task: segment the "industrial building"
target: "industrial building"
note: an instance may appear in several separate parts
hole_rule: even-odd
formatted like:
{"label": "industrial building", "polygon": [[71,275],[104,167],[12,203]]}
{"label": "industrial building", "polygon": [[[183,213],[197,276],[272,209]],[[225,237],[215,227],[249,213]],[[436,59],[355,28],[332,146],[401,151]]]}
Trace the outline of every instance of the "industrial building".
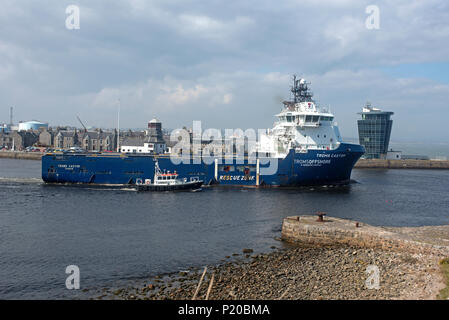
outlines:
{"label": "industrial building", "polygon": [[35,120],[31,121],[21,122],[19,124],[18,131],[28,131],[30,130],[35,131],[39,131],[40,128],[48,129],[48,123],[43,123],[38,121],[34,121]]}

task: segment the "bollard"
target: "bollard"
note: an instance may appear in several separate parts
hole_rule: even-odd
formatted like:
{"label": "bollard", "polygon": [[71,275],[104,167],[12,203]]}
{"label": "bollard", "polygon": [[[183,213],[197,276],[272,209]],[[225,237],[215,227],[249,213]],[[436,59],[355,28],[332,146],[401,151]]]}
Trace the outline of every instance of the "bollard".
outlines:
{"label": "bollard", "polygon": [[318,217],[316,221],[319,222],[324,222],[324,216],[327,214],[324,212],[317,212],[316,214]]}

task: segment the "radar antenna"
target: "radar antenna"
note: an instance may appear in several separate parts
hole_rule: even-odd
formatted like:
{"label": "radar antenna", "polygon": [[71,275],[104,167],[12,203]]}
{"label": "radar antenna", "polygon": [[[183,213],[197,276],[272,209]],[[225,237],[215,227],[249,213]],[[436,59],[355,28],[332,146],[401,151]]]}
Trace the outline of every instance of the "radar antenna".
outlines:
{"label": "radar antenna", "polygon": [[294,103],[303,102],[310,102],[314,101],[312,99],[313,93],[308,89],[308,85],[310,85],[310,82],[306,82],[303,78],[297,80],[296,75],[293,75],[293,86],[291,87],[291,91],[293,94],[293,101]]}

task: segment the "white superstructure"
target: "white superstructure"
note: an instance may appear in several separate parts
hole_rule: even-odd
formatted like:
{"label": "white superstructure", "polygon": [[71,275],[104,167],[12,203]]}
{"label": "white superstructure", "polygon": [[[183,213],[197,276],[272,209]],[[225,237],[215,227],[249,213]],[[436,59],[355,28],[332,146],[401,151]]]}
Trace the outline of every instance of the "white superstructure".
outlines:
{"label": "white superstructure", "polygon": [[326,108],[318,106],[312,98],[313,94],[308,89],[309,84],[303,79],[296,80],[295,76],[293,79],[294,84],[291,90],[293,94],[293,101],[283,101],[284,106],[283,110],[275,116],[279,119],[274,124],[273,129],[267,130],[267,134],[260,136],[257,148],[259,154],[282,158],[292,149],[298,152],[307,152],[312,149],[319,150],[332,150],[337,148],[342,141],[336,122],[334,122],[334,115]]}

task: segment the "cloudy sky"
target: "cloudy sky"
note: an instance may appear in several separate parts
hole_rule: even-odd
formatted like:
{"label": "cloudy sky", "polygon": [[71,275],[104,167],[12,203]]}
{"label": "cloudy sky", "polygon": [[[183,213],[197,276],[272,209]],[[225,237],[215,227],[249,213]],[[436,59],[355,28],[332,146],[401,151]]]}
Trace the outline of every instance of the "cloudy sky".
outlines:
{"label": "cloudy sky", "polygon": [[[204,128],[270,128],[283,100],[288,98],[291,74],[300,75],[311,81],[316,100],[323,105],[330,105],[344,137],[357,137],[357,114],[366,101],[395,113],[392,139],[407,141],[430,141],[447,142],[449,138],[449,2],[445,0],[397,0],[393,1],[333,0],[235,1],[107,0],[64,1],[2,0],[0,15],[0,122],[8,122],[10,105],[15,107],[15,121],[37,119],[55,125],[77,125],[77,115],[89,126],[115,127],[119,98],[121,106],[121,126],[130,128],[145,127],[147,121],[154,117],[161,119],[165,128],[191,126],[192,120],[202,120]],[[69,4],[80,7],[80,30],[66,29],[66,8]],[[367,29],[365,22],[368,16],[365,10],[368,5],[377,5],[380,11],[380,29]]]}

